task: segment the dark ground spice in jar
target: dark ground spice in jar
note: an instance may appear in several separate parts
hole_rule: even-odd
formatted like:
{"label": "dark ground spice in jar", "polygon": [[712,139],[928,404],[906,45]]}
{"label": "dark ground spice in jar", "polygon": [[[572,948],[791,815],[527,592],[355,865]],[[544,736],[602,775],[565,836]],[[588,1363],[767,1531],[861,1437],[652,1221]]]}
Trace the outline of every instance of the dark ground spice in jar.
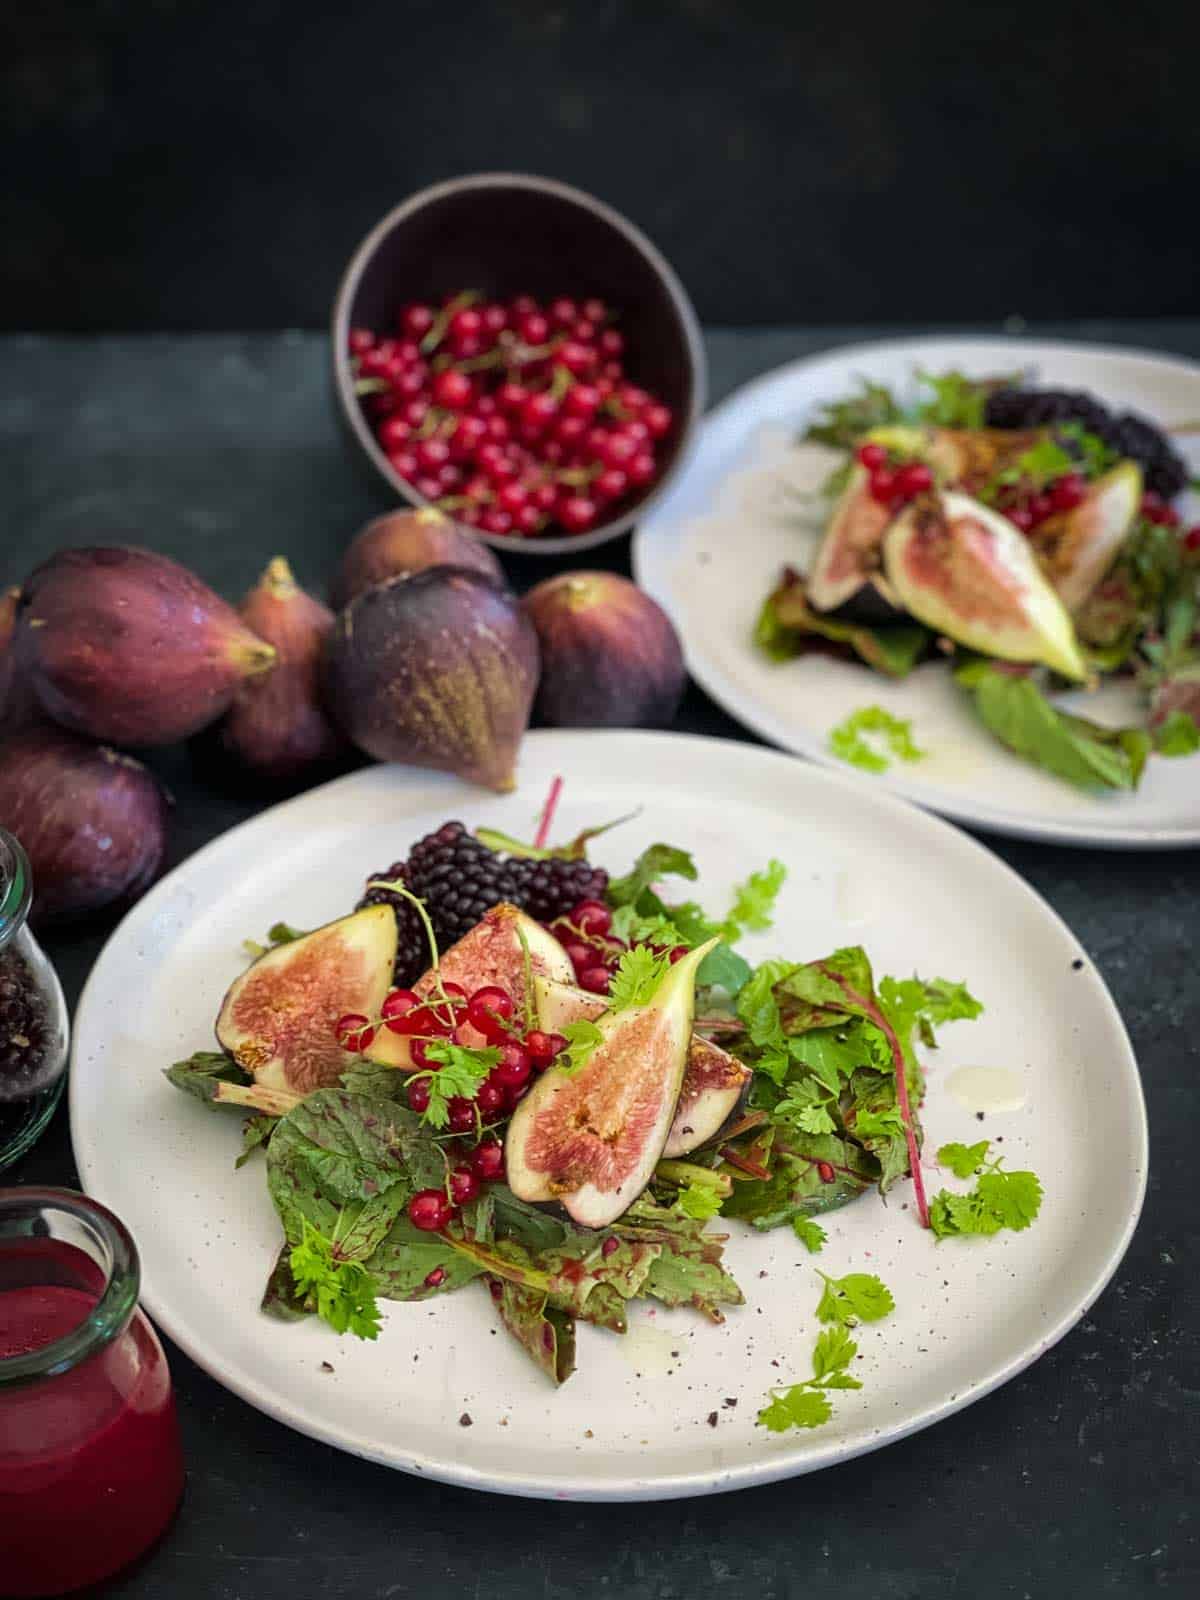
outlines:
{"label": "dark ground spice in jar", "polygon": [[47,1001],[27,961],[15,949],[0,950],[0,1105],[26,1099],[45,1087],[44,1078],[52,1043]]}

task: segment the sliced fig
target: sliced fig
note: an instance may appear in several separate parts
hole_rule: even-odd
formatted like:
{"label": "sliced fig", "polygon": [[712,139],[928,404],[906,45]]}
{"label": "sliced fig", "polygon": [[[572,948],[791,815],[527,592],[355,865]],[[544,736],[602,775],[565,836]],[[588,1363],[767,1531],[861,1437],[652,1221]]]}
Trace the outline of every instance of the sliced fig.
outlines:
{"label": "sliced fig", "polygon": [[[526,949],[530,975],[536,984],[541,978],[564,984],[574,973],[563,946],[547,929],[510,903],[502,903],[492,907],[472,930],[440,956],[441,981],[459,984],[468,995],[486,985],[498,985],[511,995],[518,1015],[526,1005]],[[366,1052],[369,1059],[406,1070],[412,1066],[407,1038],[380,1027]],[[475,1048],[487,1042],[466,1023],[458,1031],[459,1041]],[[431,994],[436,984],[431,970],[413,986],[420,996]]]}
{"label": "sliced fig", "polygon": [[336,1083],[355,1057],[342,1050],[333,1033],[337,1019],[347,1013],[377,1017],[390,985],[397,937],[395,916],[389,906],[376,904],[330,923],[262,955],[228,990],[216,1022],[217,1040],[260,1085],[304,1094]]}
{"label": "sliced fig", "polygon": [[696,970],[716,941],[712,939],[667,969],[648,1003],[618,1011],[606,1011],[595,1021],[602,1037],[586,1060],[574,1070],[552,1065],[514,1112],[506,1140],[506,1176],[513,1193],[529,1202],[557,1199],[580,1225],[599,1229],[621,1215],[648,1183],[669,1135],[687,1064],[692,1027]]}
{"label": "sliced fig", "polygon": [[[677,1105],[663,1153],[666,1158],[678,1158],[700,1147],[717,1134],[738,1107],[753,1074],[749,1068],[718,1046],[693,1032],[689,1045],[687,1063]],[[549,1032],[560,1032],[565,1024],[583,1019],[594,1020],[605,1010],[604,998],[578,988],[540,978],[535,981],[536,1007],[540,1027]]]}
{"label": "sliced fig", "polygon": [[1142,496],[1142,472],[1136,463],[1127,459],[1091,484],[1083,501],[1072,510],[1049,517],[1035,527],[1028,538],[1039,564],[1066,607],[1073,613],[1079,610],[1107,574],[1126,540],[1138,512]]}
{"label": "sliced fig", "polygon": [[843,606],[869,583],[884,584],[881,592],[886,600],[893,601],[881,569],[881,546],[884,533],[892,517],[892,510],[871,495],[867,470],[856,464],[847,486],[835,505],[806,583],[808,601],[818,611],[831,611]]}
{"label": "sliced fig", "polygon": [[993,657],[1020,662],[1042,662],[1070,679],[1083,680],[1089,675],[1068,613],[1040,569],[1025,538],[1008,519],[963,493],[925,494],[907,505],[888,532],[884,542],[885,569],[905,608],[914,616],[959,643]]}

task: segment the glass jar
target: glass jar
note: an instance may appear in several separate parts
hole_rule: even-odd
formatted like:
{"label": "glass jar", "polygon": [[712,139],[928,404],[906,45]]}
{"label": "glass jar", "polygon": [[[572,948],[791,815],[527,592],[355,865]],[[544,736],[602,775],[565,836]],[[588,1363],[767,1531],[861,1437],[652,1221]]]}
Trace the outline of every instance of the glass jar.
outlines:
{"label": "glass jar", "polygon": [[0,1170],[13,1162],[35,1142],[52,1116],[65,1083],[68,1045],[67,1011],[58,978],[26,924],[32,898],[32,878],[28,858],[16,837],[0,828]]}
{"label": "glass jar", "polygon": [[69,1190],[28,1188],[0,1190],[0,1593],[14,1597],[53,1596],[97,1582],[125,1566],[150,1546],[168,1526],[177,1508],[184,1482],[174,1398],[166,1358],[154,1331],[137,1306],[140,1275],[136,1249],[124,1225],[102,1205]]}

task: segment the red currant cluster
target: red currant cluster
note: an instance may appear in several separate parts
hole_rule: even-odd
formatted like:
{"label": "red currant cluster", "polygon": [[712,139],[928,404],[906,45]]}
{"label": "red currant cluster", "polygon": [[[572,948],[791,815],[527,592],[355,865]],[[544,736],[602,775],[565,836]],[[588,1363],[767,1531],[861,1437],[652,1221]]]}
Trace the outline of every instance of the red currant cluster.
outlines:
{"label": "red currant cluster", "polygon": [[857,460],[869,472],[869,487],[872,498],[881,503],[898,508],[934,485],[934,475],[924,462],[914,461],[893,465],[888,448],[878,443],[864,443],[856,452]]}
{"label": "red currant cluster", "polygon": [[1181,529],[1181,518],[1179,512],[1166,500],[1152,490],[1147,490],[1143,495],[1140,506],[1140,514],[1145,520],[1162,526],[1180,529],[1182,542],[1186,550],[1191,554],[1200,553],[1200,524],[1194,525],[1185,530]]}
{"label": "red currant cluster", "polygon": [[996,508],[1023,533],[1028,533],[1052,516],[1071,511],[1081,504],[1087,493],[1086,483],[1082,475],[1072,472],[1063,475],[1043,487],[1037,487],[1027,482],[1005,486],[997,497]]}
{"label": "red currant cluster", "polygon": [[[618,963],[629,945],[611,932],[612,916],[610,908],[600,900],[586,900],[550,924],[550,930],[559,938],[572,964],[580,987],[595,994],[607,994]],[[673,963],[687,954],[687,946],[667,947],[652,946],[656,954],[669,954]]]}
{"label": "red currant cluster", "polygon": [[526,294],[505,303],[489,302],[470,291],[448,296],[438,308],[419,302],[403,307],[397,337],[381,337],[366,329],[352,329],[348,341],[361,397],[392,468],[422,496],[466,524],[492,534],[582,533],[644,492],[660,473],[656,451],[675,425],[671,408],[626,378],[624,338],[603,301],[560,296],[544,305]]}

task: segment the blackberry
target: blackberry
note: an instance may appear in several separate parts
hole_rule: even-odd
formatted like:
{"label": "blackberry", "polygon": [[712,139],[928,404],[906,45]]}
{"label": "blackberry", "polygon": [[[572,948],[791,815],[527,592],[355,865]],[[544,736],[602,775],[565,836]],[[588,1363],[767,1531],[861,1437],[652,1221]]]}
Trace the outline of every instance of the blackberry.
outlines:
{"label": "blackberry", "polygon": [[25,1099],[43,1088],[42,1075],[49,1055],[50,1027],[46,1000],[23,956],[11,950],[0,954],[0,1102]]}
{"label": "blackberry", "polygon": [[[396,987],[410,987],[430,967],[430,954],[426,932],[417,910],[410,902],[391,889],[368,888],[354,909],[362,909],[370,905],[385,904],[391,906],[397,921],[398,938],[394,969],[394,979]],[[400,880],[410,887],[406,863],[397,861],[383,871],[370,874],[371,879]]]}
{"label": "blackberry", "polygon": [[1146,487],[1169,501],[1183,492],[1188,482],[1188,468],[1165,434],[1156,426],[1133,413],[1115,414],[1088,392],[1077,391],[1006,388],[993,392],[986,402],[985,423],[1000,428],[1023,428],[1047,426],[1059,422],[1078,422],[1119,454],[1137,461],[1142,467]]}
{"label": "blackberry", "polygon": [[[406,862],[394,864],[378,877],[402,878],[411,892],[424,901],[442,951],[467,934],[493,905],[511,902],[541,922],[549,922],[587,898],[602,898],[608,882],[608,873],[581,860],[536,859],[498,854],[468,832],[463,823],[452,820],[414,845]],[[400,937],[395,971],[397,985],[410,986],[429,966],[427,942],[415,907],[390,890],[368,890],[358,905],[389,903],[397,915]]]}
{"label": "blackberry", "polygon": [[603,899],[608,883],[608,874],[604,869],[593,866],[586,861],[552,858],[545,860],[524,860],[518,863],[525,871],[525,880],[522,886],[523,899],[518,902],[535,919],[547,923],[571,910],[576,904],[588,899]]}

